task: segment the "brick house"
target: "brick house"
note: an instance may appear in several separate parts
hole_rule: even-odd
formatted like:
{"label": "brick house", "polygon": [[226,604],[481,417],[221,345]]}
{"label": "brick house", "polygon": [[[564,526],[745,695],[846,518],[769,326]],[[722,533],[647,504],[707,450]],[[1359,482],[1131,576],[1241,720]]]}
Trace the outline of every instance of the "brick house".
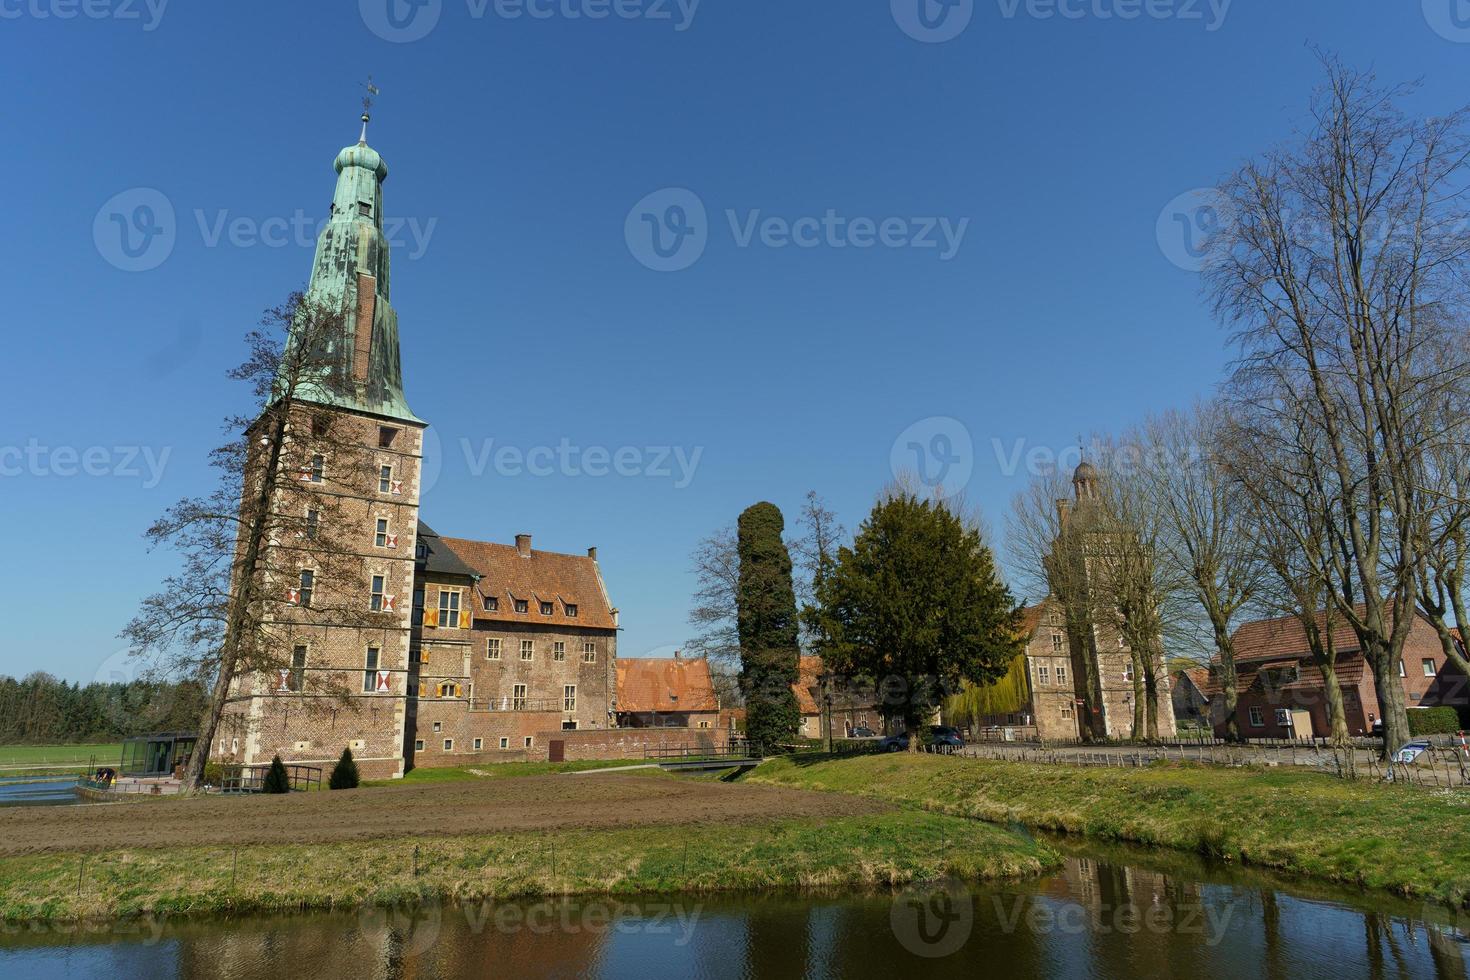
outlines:
{"label": "brick house", "polygon": [[1210,688],[1210,670],[1204,666],[1176,670],[1171,677],[1171,692],[1174,716],[1177,724],[1185,724],[1196,727],[1208,726],[1210,722],[1210,696],[1207,692]]}
{"label": "brick house", "polygon": [[867,728],[879,734],[885,731],[885,719],[878,696],[871,685],[851,683],[842,678],[826,675],[822,657],[804,655],[799,658],[798,679],[792,686],[797,702],[801,720],[798,732],[801,737],[816,739],[823,738],[822,726],[823,700],[830,692],[831,700],[830,710],[833,735],[838,738],[849,737],[855,728]]}
{"label": "brick house", "polygon": [[722,727],[722,708],[711,677],[708,661],[703,658],[684,658],[677,651],[672,658],[622,658],[616,662],[616,718],[618,726],[628,728],[682,728],[713,731]]}
{"label": "brick house", "polygon": [[[1237,675],[1237,722],[1240,734],[1248,738],[1325,737],[1331,733],[1323,674],[1312,658],[1304,629],[1295,615],[1244,623],[1234,634]],[[1466,678],[1447,663],[1439,637],[1432,625],[1416,612],[1397,669],[1408,709],[1446,705],[1461,707],[1466,703]],[[1353,629],[1339,617],[1334,621],[1333,642],[1337,652],[1335,672],[1341,691],[1349,735],[1370,735],[1379,710],[1376,683]],[[1217,736],[1228,731],[1221,710],[1223,704],[1217,666],[1212,666],[1204,687],[1214,709],[1211,716]],[[1325,615],[1319,613],[1318,622],[1325,627]]]}

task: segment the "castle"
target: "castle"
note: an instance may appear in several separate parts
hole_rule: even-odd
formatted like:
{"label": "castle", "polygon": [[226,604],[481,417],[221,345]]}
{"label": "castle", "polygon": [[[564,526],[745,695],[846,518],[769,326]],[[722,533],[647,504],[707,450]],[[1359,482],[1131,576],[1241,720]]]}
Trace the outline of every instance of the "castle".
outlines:
{"label": "castle", "polygon": [[[279,459],[291,477],[270,492],[269,510],[293,516],[295,532],[277,534],[254,566],[270,580],[269,640],[230,682],[230,699],[209,752],[214,761],[260,766],[278,755],[286,763],[328,766],[349,746],[366,778],[398,777],[413,766],[636,755],[653,743],[712,741],[715,727],[644,730],[618,726],[618,677],[666,673],[666,662],[618,671],[619,614],[609,595],[593,548],[575,555],[536,550],[525,533],[509,544],[440,536],[420,519],[423,438],[427,423],[412,413],[403,394],[397,315],[391,303],[388,242],[383,231],[383,187],[389,168],[366,140],[366,116],[361,140],[338,153],[332,213],[318,241],[306,300],[334,313],[332,335],[308,341],[295,320],[285,350],[312,342],[325,350],[330,378],[301,390],[302,410],[280,426]],[[265,434],[251,430],[246,486],[261,472]]]}

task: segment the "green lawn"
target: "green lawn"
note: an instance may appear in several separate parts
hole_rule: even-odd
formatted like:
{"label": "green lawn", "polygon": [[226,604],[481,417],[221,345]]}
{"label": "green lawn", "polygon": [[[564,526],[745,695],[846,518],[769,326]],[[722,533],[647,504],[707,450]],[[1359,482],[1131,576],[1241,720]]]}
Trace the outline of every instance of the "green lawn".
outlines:
{"label": "green lawn", "polygon": [[555,763],[538,762],[489,763],[455,767],[422,767],[413,769],[400,780],[365,780],[363,785],[392,785],[402,783],[429,783],[471,781],[488,778],[500,778],[586,771],[616,767],[647,764],[647,759],[631,760],[602,760]]}
{"label": "green lawn", "polygon": [[757,782],[867,795],[918,808],[993,822],[1191,851],[1215,858],[1460,904],[1470,901],[1470,793],[1342,780],[1327,775],[1284,769],[1231,769],[1186,763],[1129,770],[1029,764],[923,755],[893,754],[842,759],[800,757],[769,762],[746,777]]}
{"label": "green lawn", "polygon": [[122,747],[120,743],[108,744],[62,745],[0,745],[0,767],[44,768],[50,766],[68,766],[85,765],[94,756],[98,765],[117,765],[121,756]]}

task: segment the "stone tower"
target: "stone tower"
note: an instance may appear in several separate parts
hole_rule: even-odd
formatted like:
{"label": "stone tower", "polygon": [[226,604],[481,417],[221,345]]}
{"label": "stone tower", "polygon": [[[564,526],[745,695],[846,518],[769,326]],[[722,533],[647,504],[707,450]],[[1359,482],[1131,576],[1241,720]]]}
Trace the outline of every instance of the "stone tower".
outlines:
{"label": "stone tower", "polygon": [[[312,333],[314,375],[292,388],[303,412],[290,415],[282,456],[293,478],[275,501],[276,510],[301,517],[300,528],[272,541],[267,566],[279,608],[272,610],[268,657],[277,667],[243,675],[234,680],[233,699],[209,752],[219,761],[262,765],[278,754],[283,761],[330,767],[344,747],[350,747],[365,778],[403,775],[411,616],[424,423],[409,410],[403,391],[396,313],[390,302],[390,248],[383,232],[383,185],[389,171],[381,156],[366,143],[366,114],[362,137],[335,157],[337,180],[329,220],[319,237],[307,293],[308,302],[331,313],[328,330]],[[286,347],[307,343],[298,317]]]}

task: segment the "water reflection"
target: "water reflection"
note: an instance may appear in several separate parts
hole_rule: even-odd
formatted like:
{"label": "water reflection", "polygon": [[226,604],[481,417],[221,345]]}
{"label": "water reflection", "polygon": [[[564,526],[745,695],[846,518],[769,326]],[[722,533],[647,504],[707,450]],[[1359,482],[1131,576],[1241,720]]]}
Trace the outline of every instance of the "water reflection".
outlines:
{"label": "water reflection", "polygon": [[1016,977],[1369,978],[1411,977],[1466,978],[1466,942],[1452,912],[1280,881],[1235,869],[1212,868],[1190,857],[1090,849],[1069,857],[1060,872],[1031,882],[979,889],[944,883],[894,894],[587,899],[439,906],[179,924],[144,921],[98,930],[60,931],[10,927],[0,939],[0,976],[270,979],[307,974],[318,980],[342,978],[591,977],[812,978],[922,976],[970,978],[1000,972]]}
{"label": "water reflection", "polygon": [[0,778],[0,806],[51,805],[76,805],[79,801],[75,791],[76,777],[43,780],[32,777],[28,778]]}

